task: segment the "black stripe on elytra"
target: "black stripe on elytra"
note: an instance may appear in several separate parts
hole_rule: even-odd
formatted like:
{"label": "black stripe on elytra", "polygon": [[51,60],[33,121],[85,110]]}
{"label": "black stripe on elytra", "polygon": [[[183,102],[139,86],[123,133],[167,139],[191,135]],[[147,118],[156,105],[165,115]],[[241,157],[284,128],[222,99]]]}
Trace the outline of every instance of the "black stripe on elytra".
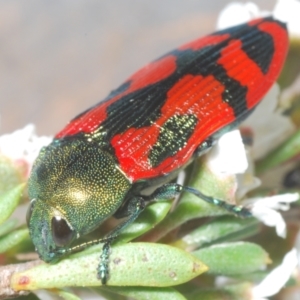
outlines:
{"label": "black stripe on elytra", "polygon": [[234,110],[236,116],[247,110],[245,96],[247,92],[247,88],[242,86],[235,80],[231,78],[226,74],[226,70],[221,66],[216,63],[221,55],[220,51],[224,48],[228,41],[220,45],[205,47],[197,51],[189,50],[180,51],[176,50],[168,55],[175,55],[177,66],[176,71],[168,77],[160,81],[133,92],[123,97],[119,100],[113,103],[107,107],[107,119],[101,124],[101,128],[106,130],[108,142],[113,136],[124,132],[132,128],[140,128],[150,126],[161,116],[161,109],[164,105],[167,99],[167,93],[182,77],[189,74],[194,75],[200,75],[205,76],[212,75],[225,86],[223,98]]}
{"label": "black stripe on elytra", "polygon": [[[216,62],[221,56],[221,52],[233,38],[237,38],[241,39],[245,48],[249,47],[249,41],[252,46],[258,45],[264,52],[265,46],[252,41],[259,39],[261,32],[248,25],[242,25],[229,30],[222,31],[230,34],[229,38],[215,45],[202,48],[196,51],[191,49],[185,50],[176,50],[164,56],[171,55],[176,57],[177,68],[175,72],[166,78],[158,82],[151,84],[124,96],[107,107],[107,117],[95,133],[95,140],[99,139],[99,143],[109,145],[111,140],[115,135],[124,133],[128,130],[152,126],[161,115],[161,110],[167,99],[167,94],[170,90],[180,79],[189,74],[206,76],[211,75],[222,84],[225,88],[222,99],[232,107],[236,118],[243,114],[247,111],[246,100],[247,88],[234,79],[228,76],[225,69]],[[116,94],[129,88],[131,82],[128,81],[115,91],[110,94],[104,101],[107,101]],[[257,56],[259,49],[255,52],[248,51],[253,56]],[[266,47],[271,47],[269,42]]]}
{"label": "black stripe on elytra", "polygon": [[91,107],[79,114],[70,121],[71,122],[72,122],[78,119],[90,111],[98,106],[100,105],[98,104],[103,104],[103,103],[124,92],[129,88],[131,82],[127,81],[124,83],[116,89],[111,91],[111,93],[104,99],[99,103],[98,103]]}
{"label": "black stripe on elytra", "polygon": [[187,50],[178,53],[178,57],[177,64],[180,70],[183,70],[187,68],[187,60],[190,60],[190,57],[197,57],[193,63],[188,64],[189,74],[207,76],[211,75],[217,80],[224,86],[224,91],[222,95],[223,101],[227,103],[231,106],[234,111],[235,118],[236,117],[248,110],[247,109],[246,95],[248,90],[246,86],[242,86],[238,81],[230,77],[227,73],[225,68],[217,63],[218,60],[221,56],[221,51],[227,42],[221,44],[219,51],[216,51],[215,46],[209,46],[204,48],[197,51]]}
{"label": "black stripe on elytra", "polygon": [[160,132],[158,138],[156,142],[153,146],[150,152],[149,157],[149,161],[153,168],[159,165],[167,158],[174,155],[183,148],[187,144],[188,140],[194,131],[196,125],[198,121],[197,117],[191,114],[187,114],[183,115],[175,115],[168,119],[160,128]]}
{"label": "black stripe on elytra", "polygon": [[220,51],[225,45],[219,45],[203,48],[197,51],[188,50],[182,51],[173,51],[170,55],[176,56],[177,67],[176,71],[168,77],[156,83],[150,85],[126,95],[119,100],[113,103],[107,107],[107,118],[101,123],[101,130],[106,132],[107,143],[116,135],[133,128],[140,128],[150,126],[155,123],[161,114],[161,109],[164,105],[167,99],[167,93],[182,77],[189,74],[207,76],[212,75],[225,86],[223,98],[234,110],[235,116],[247,110],[245,96],[247,92],[247,88],[242,86],[235,80],[231,78],[226,74],[226,70],[221,66],[216,63],[217,59],[221,56]]}
{"label": "black stripe on elytra", "polygon": [[264,74],[267,74],[269,70],[275,50],[274,42],[272,36],[265,32],[260,31],[257,27],[252,27],[251,34],[253,35],[253,39],[246,40],[243,36],[239,38],[243,44],[242,49],[249,57],[252,60],[258,65]]}
{"label": "black stripe on elytra", "polygon": [[[217,35],[222,34],[230,34],[232,39],[239,39],[242,43],[242,49],[248,56],[252,60],[260,67],[261,71],[265,74],[267,73],[271,64],[272,60],[275,50],[274,41],[272,36],[266,32],[260,30],[257,26],[263,23],[268,22],[273,22],[274,24],[274,20],[271,16],[254,25],[249,25],[245,24],[236,26],[231,28],[225,29],[216,33]],[[278,21],[275,22],[284,27],[284,24]]]}

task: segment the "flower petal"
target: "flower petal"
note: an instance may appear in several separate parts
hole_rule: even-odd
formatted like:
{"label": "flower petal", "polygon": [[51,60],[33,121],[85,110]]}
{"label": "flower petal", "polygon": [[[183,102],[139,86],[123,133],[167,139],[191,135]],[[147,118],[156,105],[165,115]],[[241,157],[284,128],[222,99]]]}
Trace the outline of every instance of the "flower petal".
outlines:
{"label": "flower petal", "polygon": [[296,0],[278,0],[276,4],[273,13],[275,17],[276,18],[282,21],[287,23],[288,30],[291,36],[297,37],[300,38],[300,28],[299,24],[300,6],[300,2]]}
{"label": "flower petal", "polygon": [[281,265],[276,268],[269,273],[260,284],[253,288],[252,294],[254,299],[260,299],[263,297],[268,297],[274,295],[279,292],[288,280],[296,267],[298,263],[297,251],[294,247],[291,251],[286,254]]}
{"label": "flower petal", "polygon": [[238,2],[234,2],[229,4],[220,12],[218,20],[217,23],[217,27],[218,29],[222,29],[240,24],[251,20],[255,18],[256,18],[270,14],[270,12],[265,11],[261,11],[257,5],[255,3],[251,2],[243,3]]}
{"label": "flower petal", "polygon": [[29,171],[41,148],[47,145],[51,142],[52,138],[43,136],[39,138],[35,133],[35,126],[32,124],[28,124],[27,126],[10,134],[5,134],[0,137],[0,153],[5,156],[16,162],[20,161],[27,163],[27,170]]}
{"label": "flower petal", "polygon": [[289,193],[291,194],[276,195],[271,197],[267,197],[260,199],[250,199],[246,202],[254,202],[254,203],[251,209],[252,214],[258,219],[263,222],[266,226],[275,227],[277,235],[283,238],[286,236],[286,225],[284,220],[280,213],[279,213],[274,209],[281,210],[289,210],[289,203],[297,201],[299,198],[299,193]]}
{"label": "flower petal", "polygon": [[239,130],[235,130],[225,134],[220,138],[215,146],[208,154],[208,167],[216,173],[233,174],[244,173],[248,166],[248,164],[244,146]]}

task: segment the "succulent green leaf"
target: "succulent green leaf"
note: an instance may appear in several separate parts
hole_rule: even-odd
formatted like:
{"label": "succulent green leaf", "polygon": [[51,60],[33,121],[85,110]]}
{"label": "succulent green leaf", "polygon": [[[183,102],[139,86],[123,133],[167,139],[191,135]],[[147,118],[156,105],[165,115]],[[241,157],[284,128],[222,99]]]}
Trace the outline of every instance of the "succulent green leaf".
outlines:
{"label": "succulent green leaf", "polygon": [[241,275],[253,272],[260,270],[266,266],[270,261],[269,257],[265,250],[259,246],[255,244],[247,242],[238,242],[234,243],[228,243],[220,244],[201,249],[192,253],[209,267],[208,273],[218,275],[232,276],[235,275]]}
{"label": "succulent green leaf", "polygon": [[209,289],[199,289],[190,293],[187,297],[187,299],[192,300],[196,299],[207,300],[238,300],[242,299],[245,300],[249,300],[253,299],[251,294],[251,290],[253,286],[251,283],[240,283],[242,284],[228,285],[221,288]]}
{"label": "succulent green leaf", "polygon": [[24,179],[21,175],[21,170],[17,168],[13,161],[6,157],[1,154],[0,155],[0,179],[1,177],[0,184],[0,197],[4,194],[12,189],[16,186],[20,184]]}
{"label": "succulent green leaf", "polygon": [[214,243],[224,241],[236,240],[250,236],[258,232],[259,230],[259,223],[256,219],[252,218],[246,219],[242,219],[230,216],[224,216],[205,224],[186,235],[181,239],[172,244],[173,245],[178,247],[189,251]]}
{"label": "succulent green leaf", "polygon": [[29,233],[27,228],[22,228],[24,229],[19,229],[9,233],[6,235],[0,238],[0,253],[4,253],[15,246],[22,242],[24,240],[28,238],[29,238]]}
{"label": "succulent green leaf", "polygon": [[0,237],[8,233],[15,228],[15,227],[18,223],[18,220],[14,219],[10,219],[6,221],[0,225]]}
{"label": "succulent green leaf", "polygon": [[81,298],[80,298],[74,294],[70,292],[62,290],[58,290],[57,293],[57,295],[61,297],[62,299],[67,300],[81,300]]}
{"label": "succulent green leaf", "polygon": [[157,288],[155,287],[108,287],[104,289],[106,289],[110,291],[130,298],[130,299],[149,300],[185,300],[186,298],[176,290],[172,288],[168,287]]}
{"label": "succulent green leaf", "polygon": [[1,211],[0,218],[0,224],[1,224],[7,220],[13,212],[17,206],[21,198],[23,190],[24,190],[25,184],[19,184],[10,190],[0,195],[0,213]]}
{"label": "succulent green leaf", "polygon": [[[164,287],[176,285],[186,282],[206,271],[207,267],[199,260],[194,256],[179,249],[167,245],[146,243],[130,243],[132,244],[119,245],[112,248],[112,252],[110,258],[110,278],[107,285],[118,286],[147,286]],[[101,281],[97,277],[96,270],[99,263],[100,252],[87,255],[67,258],[54,265],[42,264],[26,271],[14,274],[11,284],[12,288],[16,290],[32,290],[46,288],[59,288],[71,286],[97,286],[101,285]]]}
{"label": "succulent green leaf", "polygon": [[264,158],[262,160],[258,161],[256,165],[256,169],[258,173],[262,173],[266,171],[271,168],[275,167],[293,158],[298,155],[299,155],[300,149],[300,131],[298,131],[289,138],[282,144],[271,152]]}
{"label": "succulent green leaf", "polygon": [[117,242],[114,244],[121,244],[129,241],[143,234],[153,228],[157,224],[163,220],[168,213],[171,207],[172,203],[171,201],[161,201],[163,202],[154,203],[150,205],[146,208],[134,223],[130,225],[122,232],[118,238]]}

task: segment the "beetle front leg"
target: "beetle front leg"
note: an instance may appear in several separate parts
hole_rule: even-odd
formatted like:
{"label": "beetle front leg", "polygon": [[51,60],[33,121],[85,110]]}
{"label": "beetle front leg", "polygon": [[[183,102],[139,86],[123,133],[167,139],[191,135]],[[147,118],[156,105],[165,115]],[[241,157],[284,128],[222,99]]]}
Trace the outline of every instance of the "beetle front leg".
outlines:
{"label": "beetle front leg", "polygon": [[127,220],[120,224],[107,235],[105,237],[105,242],[103,246],[102,251],[100,258],[100,263],[98,269],[98,278],[101,280],[102,284],[106,284],[109,276],[109,263],[110,247],[111,243],[115,240],[124,229],[134,221],[145,208],[145,202],[143,197],[134,197],[128,201],[127,205],[123,210],[122,216],[129,216]]}

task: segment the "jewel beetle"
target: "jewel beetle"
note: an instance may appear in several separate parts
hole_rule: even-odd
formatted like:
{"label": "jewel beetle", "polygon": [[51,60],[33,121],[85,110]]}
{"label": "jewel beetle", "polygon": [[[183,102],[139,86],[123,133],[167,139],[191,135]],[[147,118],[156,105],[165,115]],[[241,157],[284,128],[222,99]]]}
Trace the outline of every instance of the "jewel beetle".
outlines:
{"label": "jewel beetle", "polygon": [[[31,202],[27,214],[27,220],[31,238],[41,259],[47,262],[54,262],[74,249],[71,244],[80,237],[96,229],[103,221],[112,216],[126,220],[105,237],[94,243],[104,242],[98,269],[98,276],[105,285],[109,276],[109,260],[110,244],[128,224],[132,223],[143,210],[147,203],[161,199],[170,199],[184,191],[192,193],[205,201],[217,205],[238,216],[245,217],[252,215],[248,209],[230,204],[203,194],[199,191],[189,187],[169,182],[179,171],[211,147],[221,135],[235,127],[250,114],[278,77],[283,65],[288,49],[288,37],[285,24],[269,16],[214,33],[186,44],[170,52],[149,64],[129,77],[120,87],[110,93],[104,100],[75,117],[65,128],[56,135],[50,145],[42,149],[32,168],[28,186],[29,195]],[[144,195],[143,191],[150,187],[156,187],[152,194]]]}

